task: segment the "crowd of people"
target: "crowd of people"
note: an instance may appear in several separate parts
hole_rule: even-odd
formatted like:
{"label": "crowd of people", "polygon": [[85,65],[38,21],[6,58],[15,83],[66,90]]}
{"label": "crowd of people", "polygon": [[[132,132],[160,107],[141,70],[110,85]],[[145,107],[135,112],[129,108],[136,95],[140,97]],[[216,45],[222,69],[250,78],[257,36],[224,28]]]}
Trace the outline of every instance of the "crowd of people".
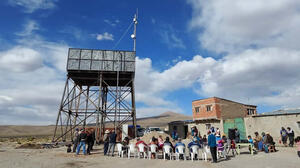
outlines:
{"label": "crowd of people", "polygon": [[[240,134],[239,130],[235,127],[234,134],[234,138],[227,138],[225,134],[221,134],[219,128],[210,128],[206,135],[201,136],[199,132],[196,127],[192,127],[190,141],[187,145],[187,148],[191,154],[192,150],[192,146],[197,146],[200,148],[209,147],[213,163],[217,163],[217,152],[221,153],[225,159],[231,149],[233,156],[236,151],[236,144],[241,142],[240,138]],[[75,132],[74,139],[73,152],[76,152],[77,156],[80,152],[81,148],[83,149],[83,155],[92,154],[90,153],[93,149],[93,146],[95,142],[95,130],[91,128],[92,129],[83,129],[79,130],[78,127]],[[170,146],[171,152],[178,152],[177,149],[178,146],[183,146],[184,150],[186,146],[178,136],[176,132],[171,133],[172,140],[167,136],[164,141],[162,136],[155,137],[153,136],[150,142],[145,142],[139,138],[136,139],[135,147],[138,148],[139,144],[143,144],[146,150],[153,144],[157,146],[157,151],[163,151],[163,146]],[[256,151],[263,151],[267,153],[270,152],[276,151],[275,146],[275,142],[273,138],[269,132],[263,132],[260,134],[256,131],[253,138],[249,135],[247,138],[247,142],[252,144]],[[280,131],[280,139],[279,143],[283,143],[284,146],[288,146],[293,147],[295,142],[298,147],[298,154],[300,158],[300,138],[299,136],[295,139],[294,131],[288,126],[286,130],[283,126]],[[117,135],[114,130],[106,130],[103,137],[104,149],[104,155],[109,156],[114,156],[115,148],[117,141]],[[130,139],[126,136],[123,141],[119,142],[122,144],[122,149],[126,154],[128,151],[128,146],[130,143]],[[154,153],[147,157],[155,158]],[[287,140],[289,140],[289,144],[287,144]],[[86,149],[86,144],[87,146],[87,152]]]}

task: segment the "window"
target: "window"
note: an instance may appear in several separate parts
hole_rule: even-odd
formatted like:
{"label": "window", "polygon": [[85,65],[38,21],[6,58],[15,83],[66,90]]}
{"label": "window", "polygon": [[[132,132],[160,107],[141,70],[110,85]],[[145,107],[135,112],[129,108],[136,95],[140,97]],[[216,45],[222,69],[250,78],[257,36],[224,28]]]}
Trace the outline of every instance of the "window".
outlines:
{"label": "window", "polygon": [[198,113],[199,113],[199,107],[195,107],[195,112]]}
{"label": "window", "polygon": [[206,129],[209,130],[211,128],[211,124],[204,124],[206,125]]}
{"label": "window", "polygon": [[212,105],[207,105],[206,108],[207,112],[212,111]]}
{"label": "window", "polygon": [[298,121],[297,123],[298,125],[299,130],[300,128],[300,121]]}
{"label": "window", "polygon": [[247,114],[249,115],[253,115],[255,113],[254,109],[247,109]]}

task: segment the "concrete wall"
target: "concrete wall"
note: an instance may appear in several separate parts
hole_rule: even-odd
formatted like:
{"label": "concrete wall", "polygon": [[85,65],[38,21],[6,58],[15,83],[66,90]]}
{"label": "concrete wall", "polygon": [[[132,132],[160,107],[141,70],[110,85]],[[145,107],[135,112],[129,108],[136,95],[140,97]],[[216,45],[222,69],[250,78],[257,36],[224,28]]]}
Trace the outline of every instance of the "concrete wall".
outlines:
{"label": "concrete wall", "polygon": [[300,129],[297,123],[298,122],[300,122],[300,114],[296,115],[280,115],[274,116],[254,117],[248,117],[244,118],[244,119],[246,130],[247,137],[249,135],[254,136],[254,132],[258,131],[260,135],[262,131],[263,132],[269,132],[270,134],[274,139],[277,144],[280,137],[280,131],[281,127],[286,127],[284,128],[290,127],[294,130],[295,134],[295,137],[300,135]]}

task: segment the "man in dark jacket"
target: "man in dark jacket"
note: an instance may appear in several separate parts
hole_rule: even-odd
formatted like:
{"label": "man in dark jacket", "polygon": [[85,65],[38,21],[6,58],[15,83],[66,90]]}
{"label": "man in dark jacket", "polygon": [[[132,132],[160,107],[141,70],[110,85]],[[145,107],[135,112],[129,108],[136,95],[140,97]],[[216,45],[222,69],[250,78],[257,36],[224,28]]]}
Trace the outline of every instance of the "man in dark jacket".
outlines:
{"label": "man in dark jacket", "polygon": [[91,152],[92,148],[93,143],[94,143],[92,134],[93,134],[92,130],[89,130],[87,133],[87,141],[86,142],[88,146],[87,149],[87,154],[90,155],[90,150]]}
{"label": "man in dark jacket", "polygon": [[86,148],[87,134],[84,129],[82,129],[78,139],[79,145],[78,145],[76,154],[78,155],[80,151],[81,145],[83,148],[83,152],[86,156]]}
{"label": "man in dark jacket", "polygon": [[114,156],[114,152],[116,141],[117,136],[114,130],[113,129],[109,137],[109,141],[108,154],[109,155],[112,150],[112,152],[111,156]]}
{"label": "man in dark jacket", "polygon": [[289,127],[287,127],[287,132],[289,140],[289,146],[292,147],[293,147],[294,143],[294,131]]}

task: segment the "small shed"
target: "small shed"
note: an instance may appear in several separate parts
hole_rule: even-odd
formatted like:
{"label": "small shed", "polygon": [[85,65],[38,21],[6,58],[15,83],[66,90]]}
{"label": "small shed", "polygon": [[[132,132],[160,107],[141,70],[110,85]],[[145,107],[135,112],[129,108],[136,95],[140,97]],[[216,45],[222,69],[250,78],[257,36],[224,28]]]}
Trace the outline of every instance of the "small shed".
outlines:
{"label": "small shed", "polygon": [[172,132],[175,131],[178,133],[178,137],[184,139],[187,137],[189,131],[188,128],[188,124],[193,123],[193,120],[181,120],[177,121],[173,121],[169,123],[168,124],[169,130],[169,134],[172,135]]}

